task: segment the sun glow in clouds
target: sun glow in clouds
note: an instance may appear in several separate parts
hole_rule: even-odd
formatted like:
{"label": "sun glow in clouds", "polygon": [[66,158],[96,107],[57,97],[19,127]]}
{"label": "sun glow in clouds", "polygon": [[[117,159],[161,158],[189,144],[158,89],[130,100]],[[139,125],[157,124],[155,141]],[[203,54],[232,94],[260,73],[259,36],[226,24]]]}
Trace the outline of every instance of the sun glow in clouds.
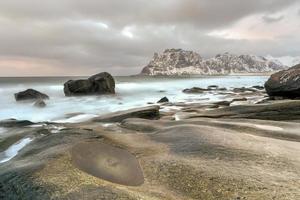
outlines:
{"label": "sun glow in clouds", "polygon": [[124,27],[122,31],[121,30],[122,35],[128,38],[133,39],[134,36],[132,32],[132,27],[128,26],[127,26],[125,27]]}

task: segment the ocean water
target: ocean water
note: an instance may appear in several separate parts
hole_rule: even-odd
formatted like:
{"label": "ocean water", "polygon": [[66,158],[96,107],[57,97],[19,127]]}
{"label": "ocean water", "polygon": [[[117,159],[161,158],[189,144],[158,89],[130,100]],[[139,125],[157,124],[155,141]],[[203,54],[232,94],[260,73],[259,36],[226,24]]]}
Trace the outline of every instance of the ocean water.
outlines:
{"label": "ocean water", "polygon": [[[162,97],[167,96],[171,102],[205,102],[216,101],[225,97],[213,94],[186,94],[181,91],[184,89],[194,87],[206,87],[210,85],[217,85],[221,87],[229,88],[258,85],[263,85],[268,76],[216,76],[214,77],[171,78],[163,77],[115,77],[116,81],[116,95],[89,96],[73,97],[65,97],[63,91],[63,83],[71,79],[86,78],[84,77],[52,77],[0,78],[0,120],[10,118],[31,120],[35,122],[48,121],[61,121],[66,118],[66,114],[75,113],[85,113],[81,116],[74,119],[78,121],[82,118],[86,119],[90,116],[102,115],[111,112],[142,106],[146,106],[148,102],[156,102]],[[29,88],[33,88],[50,96],[50,100],[46,100],[47,106],[44,108],[37,108],[32,105],[34,103],[16,102],[14,98],[15,93]]]}

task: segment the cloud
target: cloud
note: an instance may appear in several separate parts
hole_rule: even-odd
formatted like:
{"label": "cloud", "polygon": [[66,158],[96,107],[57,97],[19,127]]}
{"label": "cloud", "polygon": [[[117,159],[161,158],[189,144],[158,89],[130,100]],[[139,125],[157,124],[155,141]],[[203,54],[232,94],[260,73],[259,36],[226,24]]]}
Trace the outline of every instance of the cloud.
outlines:
{"label": "cloud", "polygon": [[273,23],[278,22],[284,19],[284,16],[282,15],[277,17],[266,15],[262,17],[263,21],[267,23]]}
{"label": "cloud", "polygon": [[[217,1],[199,0],[155,0],[151,1],[141,0],[112,0],[108,1],[102,0],[56,0],[48,1],[28,0],[24,1],[14,0],[0,0],[0,63],[0,76],[15,73],[17,75],[30,74],[30,70],[25,73],[22,66],[32,69],[32,73],[44,75],[75,75],[87,75],[101,71],[108,71],[118,75],[138,73],[141,68],[150,60],[154,52],[160,52],[167,48],[179,48],[195,50],[205,57],[209,57],[221,52],[229,51],[235,53],[272,54],[284,56],[284,54],[295,55],[300,54],[299,49],[293,47],[299,40],[293,32],[299,31],[297,17],[291,15],[291,9],[295,9],[295,4],[299,4],[297,0],[256,0],[250,1],[230,0]],[[290,22],[289,26],[282,24],[275,26],[276,23],[269,23],[267,28],[262,24],[257,24],[263,16],[264,22],[276,21],[281,24],[286,20]],[[279,13],[284,19],[274,18],[272,13]],[[21,65],[17,68],[12,66],[15,64]]]}

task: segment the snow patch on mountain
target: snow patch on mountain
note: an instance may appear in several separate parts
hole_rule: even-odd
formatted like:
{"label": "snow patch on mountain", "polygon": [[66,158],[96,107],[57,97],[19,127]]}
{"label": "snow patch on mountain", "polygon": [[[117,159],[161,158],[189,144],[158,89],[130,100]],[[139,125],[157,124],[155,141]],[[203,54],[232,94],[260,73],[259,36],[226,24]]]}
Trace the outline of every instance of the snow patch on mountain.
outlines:
{"label": "snow patch on mountain", "polygon": [[266,56],[266,58],[274,62],[278,61],[279,62],[289,67],[296,66],[294,65],[300,64],[300,56],[298,56],[294,57],[290,56],[274,57],[270,55]]}

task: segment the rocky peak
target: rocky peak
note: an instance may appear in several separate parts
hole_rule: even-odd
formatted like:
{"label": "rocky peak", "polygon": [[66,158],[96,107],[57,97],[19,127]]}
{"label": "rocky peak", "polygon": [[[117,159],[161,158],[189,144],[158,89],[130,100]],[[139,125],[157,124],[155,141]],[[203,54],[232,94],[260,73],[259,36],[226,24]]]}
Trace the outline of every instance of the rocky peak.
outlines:
{"label": "rocky peak", "polygon": [[161,54],[155,53],[152,60],[150,62],[142,71],[142,74],[149,75],[172,75],[195,74],[202,74],[206,75],[219,74],[244,73],[251,72],[249,73],[269,72],[281,70],[287,68],[280,63],[269,60],[264,57],[252,55],[237,55],[231,54],[227,52],[223,54],[219,54],[212,58],[206,59],[202,59],[198,53],[191,51],[187,51],[180,49],[167,49]]}

